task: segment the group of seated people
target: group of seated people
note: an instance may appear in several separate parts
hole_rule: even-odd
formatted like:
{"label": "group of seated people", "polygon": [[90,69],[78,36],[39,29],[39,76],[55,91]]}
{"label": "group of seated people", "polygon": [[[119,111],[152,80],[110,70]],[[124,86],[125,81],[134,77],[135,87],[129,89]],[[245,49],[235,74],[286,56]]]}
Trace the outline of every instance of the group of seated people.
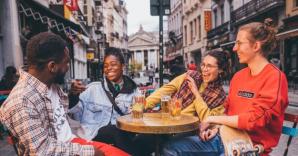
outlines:
{"label": "group of seated people", "polygon": [[[20,79],[0,109],[0,120],[8,129],[15,139],[19,155],[90,155],[123,156],[130,155],[143,156],[150,155],[151,151],[146,150],[147,146],[141,143],[155,144],[149,138],[120,130],[115,126],[117,117],[130,114],[134,96],[138,93],[138,87],[134,81],[123,74],[125,62],[120,50],[116,48],[107,48],[105,52],[103,69],[104,73],[104,80],[97,82],[93,82],[86,86],[77,80],[73,82],[68,96],[60,89],[59,84],[63,83],[64,77],[69,67],[70,57],[68,48],[64,40],[57,35],[47,32],[43,32],[31,38],[27,45],[27,55],[29,67],[28,71],[20,71]],[[240,63],[247,64],[247,67],[237,72],[231,80],[229,92],[227,97],[222,85],[224,78],[228,75],[230,66],[228,54],[220,50],[210,51],[203,58],[197,71],[189,71],[177,77],[154,92],[146,99],[145,109],[153,108],[159,103],[163,94],[169,94],[174,98],[182,99],[182,114],[198,117],[200,124],[199,133],[194,133],[173,137],[168,137],[162,147],[161,154],[167,156],[200,155],[204,156],[219,155],[224,155],[224,148],[216,125],[225,125],[246,131],[254,144],[260,144],[265,147],[263,155],[268,155],[273,147],[277,145],[281,132],[284,112],[288,103],[287,81],[284,73],[268,62],[266,58],[276,45],[274,29],[271,27],[272,21],[267,19],[264,23],[256,22],[250,23],[240,27],[233,50],[237,53]]]}

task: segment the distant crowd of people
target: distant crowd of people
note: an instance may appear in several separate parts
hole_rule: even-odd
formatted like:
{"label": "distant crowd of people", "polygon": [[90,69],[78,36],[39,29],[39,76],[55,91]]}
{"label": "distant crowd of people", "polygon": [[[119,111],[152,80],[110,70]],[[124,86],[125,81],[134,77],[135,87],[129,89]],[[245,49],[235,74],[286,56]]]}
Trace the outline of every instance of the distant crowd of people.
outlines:
{"label": "distant crowd of people", "polygon": [[[105,78],[101,81],[93,82],[85,86],[81,81],[73,81],[68,96],[63,92],[59,85],[63,83],[65,75],[69,68],[70,57],[66,42],[59,36],[49,32],[43,32],[32,37],[27,44],[26,52],[29,66],[28,71],[19,70],[20,78],[16,84],[15,69],[7,73],[3,79],[8,86],[15,85],[7,99],[0,108],[0,120],[7,128],[14,139],[19,155],[66,155],[125,156],[129,155],[140,156],[149,156],[154,150],[152,136],[141,135],[120,130],[116,126],[116,118],[131,113],[131,108],[133,101],[133,97],[139,94],[139,88],[131,78],[123,74],[124,67],[124,56],[118,48],[105,48],[103,69]],[[198,132],[173,137],[169,136],[162,143],[161,153],[165,156],[202,155],[207,156],[224,155],[225,151],[219,131],[219,126],[224,125],[246,131],[254,144],[261,144],[264,148],[263,156],[267,156],[278,143],[281,133],[284,113],[288,103],[288,88],[286,75],[266,59],[276,46],[275,32],[272,19],[266,19],[264,23],[254,22],[244,25],[239,28],[233,51],[237,54],[240,63],[246,64],[247,67],[237,72],[232,78],[228,96],[223,89],[223,81],[230,71],[229,55],[221,50],[211,50],[203,58],[201,62],[197,67],[192,61],[188,66],[188,71],[181,67],[181,62],[175,62],[170,70],[173,75],[173,79],[158,89],[146,98],[145,109],[151,109],[160,103],[162,94],[168,94],[173,99],[180,99],[182,103],[182,114],[197,117],[200,122],[200,128]],[[153,83],[156,72],[152,66],[148,70],[149,81]],[[6,83],[8,79],[13,80],[13,82]]]}

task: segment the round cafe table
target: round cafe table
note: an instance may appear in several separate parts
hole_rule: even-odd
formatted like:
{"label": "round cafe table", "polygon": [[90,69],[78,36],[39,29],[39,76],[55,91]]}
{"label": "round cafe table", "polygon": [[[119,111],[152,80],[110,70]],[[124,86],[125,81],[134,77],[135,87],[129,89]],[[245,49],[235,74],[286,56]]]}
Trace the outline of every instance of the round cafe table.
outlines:
{"label": "round cafe table", "polygon": [[143,119],[133,119],[131,115],[132,114],[125,115],[118,118],[117,119],[117,127],[122,130],[126,131],[131,132],[146,134],[155,134],[156,136],[156,148],[155,152],[157,156],[160,155],[159,150],[159,134],[174,134],[193,131],[198,129],[199,127],[199,122],[198,118],[193,116],[181,115],[179,119],[173,119],[168,116],[170,115],[164,116],[163,117],[161,113],[144,113]]}

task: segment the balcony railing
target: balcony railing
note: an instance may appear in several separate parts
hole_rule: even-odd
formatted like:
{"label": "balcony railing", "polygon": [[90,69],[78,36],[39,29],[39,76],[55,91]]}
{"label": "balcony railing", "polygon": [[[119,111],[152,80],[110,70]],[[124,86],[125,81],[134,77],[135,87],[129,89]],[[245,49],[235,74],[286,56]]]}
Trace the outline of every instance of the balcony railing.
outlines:
{"label": "balcony railing", "polygon": [[230,22],[225,22],[227,23],[224,23],[221,25],[215,28],[214,28],[207,32],[207,39],[210,39],[219,34],[223,34],[228,31],[229,23]]}
{"label": "balcony railing", "polygon": [[231,19],[232,23],[236,23],[242,20],[250,18],[254,15],[257,14],[261,13],[270,9],[276,8],[276,7],[284,5],[285,1],[283,0],[251,0],[251,1],[247,3],[241,7],[233,11],[232,11],[231,15],[232,13]]}

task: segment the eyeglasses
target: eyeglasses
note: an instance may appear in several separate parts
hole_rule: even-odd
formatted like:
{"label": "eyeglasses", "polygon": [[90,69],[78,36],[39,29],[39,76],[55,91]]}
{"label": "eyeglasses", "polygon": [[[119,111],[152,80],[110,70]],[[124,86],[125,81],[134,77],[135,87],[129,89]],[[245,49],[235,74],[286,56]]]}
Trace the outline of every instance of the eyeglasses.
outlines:
{"label": "eyeglasses", "polygon": [[207,64],[201,63],[200,66],[201,69],[205,69],[210,70],[212,68],[216,68],[219,66],[215,65]]}
{"label": "eyeglasses", "polygon": [[242,45],[240,44],[251,43],[249,41],[245,42],[242,42],[238,40],[236,41],[235,42],[235,47],[237,45],[238,46]]}

